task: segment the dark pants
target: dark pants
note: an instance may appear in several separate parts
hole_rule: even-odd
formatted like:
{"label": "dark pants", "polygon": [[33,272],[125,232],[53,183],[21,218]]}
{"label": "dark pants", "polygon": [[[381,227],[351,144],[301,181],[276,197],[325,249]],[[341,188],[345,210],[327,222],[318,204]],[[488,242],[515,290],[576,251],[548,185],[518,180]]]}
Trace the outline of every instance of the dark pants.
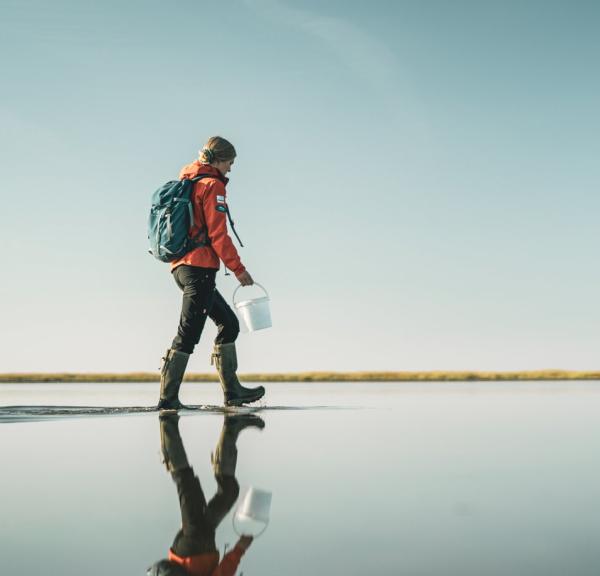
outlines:
{"label": "dark pants", "polygon": [[216,495],[207,503],[198,479],[191,468],[187,468],[180,471],[171,473],[177,487],[180,503],[182,526],[175,538],[171,549],[179,556],[188,556],[217,551],[215,540],[216,528],[231,509],[239,496],[239,485],[235,477],[215,475],[218,487]]}
{"label": "dark pants", "polygon": [[233,343],[239,334],[239,322],[234,312],[221,295],[216,289],[215,281],[217,270],[185,265],[179,265],[173,272],[174,279],[179,287],[183,292],[182,308],[178,330],[171,347],[175,350],[191,354],[199,341],[208,315],[218,328],[215,344]]}

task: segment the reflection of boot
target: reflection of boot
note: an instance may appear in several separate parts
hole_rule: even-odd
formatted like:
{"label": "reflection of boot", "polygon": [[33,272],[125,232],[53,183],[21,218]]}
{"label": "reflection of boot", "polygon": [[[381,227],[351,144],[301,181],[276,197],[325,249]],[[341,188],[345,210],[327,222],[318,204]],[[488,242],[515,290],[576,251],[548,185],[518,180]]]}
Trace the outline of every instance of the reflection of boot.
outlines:
{"label": "reflection of boot", "polygon": [[235,476],[235,471],[237,460],[237,449],[236,445],[237,439],[241,431],[248,427],[254,427],[262,430],[265,426],[264,421],[258,416],[251,414],[239,415],[225,416],[222,431],[217,445],[214,452],[211,456],[215,476]]}
{"label": "reflection of boot", "polygon": [[239,406],[245,403],[249,403],[257,401],[265,394],[265,390],[263,386],[252,388],[247,388],[242,385],[237,378],[236,371],[238,367],[235,343],[227,343],[223,344],[215,345],[212,357],[212,362],[216,367],[224,394],[226,406]]}
{"label": "reflection of boot", "polygon": [[166,467],[169,472],[175,472],[189,467],[187,457],[180,434],[178,426],[179,416],[176,414],[168,414],[159,416],[160,424],[161,450],[163,455],[163,459]]}
{"label": "reflection of boot", "polygon": [[178,410],[185,407],[178,399],[179,388],[180,388],[190,355],[186,353],[172,349],[168,349],[165,355],[161,369],[160,394],[160,398],[158,406],[158,410]]}

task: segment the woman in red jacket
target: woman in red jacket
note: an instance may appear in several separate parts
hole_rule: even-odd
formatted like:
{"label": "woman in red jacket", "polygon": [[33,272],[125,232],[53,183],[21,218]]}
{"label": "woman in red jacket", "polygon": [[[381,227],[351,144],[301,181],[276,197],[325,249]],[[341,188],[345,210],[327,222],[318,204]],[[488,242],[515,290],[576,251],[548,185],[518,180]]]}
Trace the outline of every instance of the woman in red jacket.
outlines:
{"label": "woman in red jacket", "polygon": [[211,362],[216,365],[224,395],[225,405],[235,406],[256,401],[265,394],[264,387],[248,388],[242,386],[236,376],[237,360],[235,341],[239,333],[239,323],[235,314],[216,288],[215,281],[221,260],[235,275],[242,286],[253,285],[253,279],[243,265],[227,230],[228,209],[226,199],[227,175],[237,155],[233,145],[223,138],[216,136],[209,139],[201,151],[199,159],[184,167],[179,174],[179,179],[205,177],[195,182],[193,196],[194,221],[190,234],[202,244],[171,264],[171,271],[176,283],[183,293],[182,309],[177,334],[165,355],[161,369],[161,377],[159,409],[179,409],[183,407],[178,398],[179,390],[189,358],[200,338],[207,316],[219,327]]}

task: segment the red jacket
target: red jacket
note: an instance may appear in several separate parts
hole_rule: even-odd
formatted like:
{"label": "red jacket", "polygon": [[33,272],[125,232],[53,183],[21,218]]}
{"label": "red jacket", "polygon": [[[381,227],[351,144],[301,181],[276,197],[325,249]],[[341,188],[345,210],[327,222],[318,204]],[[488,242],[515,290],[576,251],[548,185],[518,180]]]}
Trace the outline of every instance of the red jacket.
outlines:
{"label": "red jacket", "polygon": [[205,178],[195,183],[193,192],[194,224],[190,231],[191,236],[196,236],[202,227],[207,230],[211,245],[196,248],[181,258],[171,263],[171,270],[182,264],[215,269],[219,269],[221,260],[237,277],[245,271],[237,251],[227,231],[226,198],[226,191],[225,187],[228,181],[217,169],[207,164],[202,164],[198,160],[183,167],[178,179],[193,178],[201,174],[212,174],[212,178]]}
{"label": "red jacket", "polygon": [[245,550],[241,547],[237,545],[225,555],[219,564],[219,552],[201,554],[187,557],[181,557],[176,555],[170,548],[168,558],[169,560],[178,564],[191,576],[234,576]]}

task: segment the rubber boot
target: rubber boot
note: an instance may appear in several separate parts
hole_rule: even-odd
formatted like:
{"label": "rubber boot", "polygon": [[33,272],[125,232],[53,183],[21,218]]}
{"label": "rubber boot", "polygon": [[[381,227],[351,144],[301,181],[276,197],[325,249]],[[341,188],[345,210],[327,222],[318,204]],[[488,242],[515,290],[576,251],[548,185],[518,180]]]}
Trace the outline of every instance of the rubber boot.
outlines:
{"label": "rubber boot", "polygon": [[243,414],[239,415],[229,415],[225,416],[220,438],[213,454],[211,454],[211,460],[215,476],[235,476],[235,471],[237,460],[237,450],[236,443],[239,435],[242,430],[248,427],[254,427],[262,430],[265,426],[264,421],[259,416],[251,414]]}
{"label": "rubber boot", "polygon": [[160,430],[161,450],[163,457],[164,464],[169,472],[176,472],[190,467],[178,427],[179,416],[176,414],[168,414],[161,414],[159,418],[160,422]]}
{"label": "rubber boot", "polygon": [[178,400],[178,395],[190,354],[172,349],[168,349],[163,359],[163,363],[161,369],[160,392],[160,400],[157,408],[160,410],[166,410],[175,411],[186,407]]}
{"label": "rubber boot", "polygon": [[228,343],[224,344],[215,345],[211,361],[216,367],[224,394],[225,406],[239,406],[243,404],[257,401],[265,394],[265,390],[263,386],[252,388],[246,388],[238,380],[236,373],[238,367],[235,343]]}

